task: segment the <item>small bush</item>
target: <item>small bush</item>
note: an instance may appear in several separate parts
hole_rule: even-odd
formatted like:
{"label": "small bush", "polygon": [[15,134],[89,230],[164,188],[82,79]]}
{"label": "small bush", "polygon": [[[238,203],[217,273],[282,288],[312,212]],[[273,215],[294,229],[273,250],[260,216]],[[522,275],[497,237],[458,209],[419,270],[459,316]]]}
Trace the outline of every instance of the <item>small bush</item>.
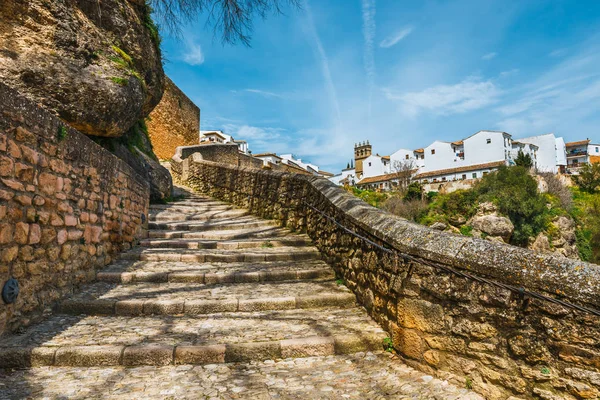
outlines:
{"label": "small bush", "polygon": [[581,169],[579,175],[574,175],[573,180],[580,190],[589,193],[596,193],[596,192],[600,186],[600,163],[593,164],[585,164]]}
{"label": "small bush", "polygon": [[417,199],[406,200],[397,195],[389,198],[383,204],[383,208],[393,214],[415,222],[419,221],[428,210],[428,205],[426,201],[419,198]]}
{"label": "small bush", "polygon": [[464,225],[460,227],[460,231],[462,235],[472,237],[473,235],[472,233],[473,227],[469,225]]}
{"label": "small bush", "polygon": [[121,86],[127,86],[128,84],[128,79],[123,78],[119,77],[111,77],[110,80],[115,83]]}
{"label": "small bush", "polygon": [[361,189],[355,187],[351,187],[347,189],[347,190],[357,197],[371,205],[378,208],[382,206],[384,202],[388,199],[389,195],[385,193],[371,190]]}
{"label": "small bush", "polygon": [[572,194],[568,187],[566,187],[556,175],[552,173],[539,173],[538,175],[543,178],[547,185],[547,193],[555,197],[559,200],[561,207],[568,211],[573,207],[573,201]]}
{"label": "small bush", "polygon": [[57,133],[57,140],[60,142],[67,138],[68,136],[68,132],[64,125],[60,125],[58,128]]}

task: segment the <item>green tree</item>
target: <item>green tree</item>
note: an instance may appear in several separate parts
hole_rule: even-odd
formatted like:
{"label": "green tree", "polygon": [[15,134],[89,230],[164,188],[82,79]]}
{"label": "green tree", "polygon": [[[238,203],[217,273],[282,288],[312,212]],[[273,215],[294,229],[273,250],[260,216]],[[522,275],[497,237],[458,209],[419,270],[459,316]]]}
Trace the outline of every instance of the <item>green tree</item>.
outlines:
{"label": "green tree", "polygon": [[529,169],[533,167],[533,161],[530,154],[526,154],[521,150],[519,150],[517,157],[515,160],[515,164],[518,166],[523,167]]}
{"label": "green tree", "polygon": [[240,42],[249,47],[253,25],[253,19],[257,16],[265,19],[270,14],[282,14],[285,5],[289,5],[295,8],[299,8],[302,0],[147,0],[147,4],[152,7],[160,27],[176,35],[181,35],[181,27],[198,18],[202,13],[207,12],[207,25],[212,26],[215,36],[220,36],[223,43],[232,43]]}
{"label": "green tree", "polygon": [[540,232],[544,230],[549,222],[549,216],[546,197],[538,192],[537,182],[529,173],[527,168],[520,166],[514,167],[502,167],[498,171],[484,176],[474,189],[479,198],[479,202],[490,201],[497,205],[500,212],[508,217],[515,227],[512,239],[513,244],[526,245],[530,237],[535,237]]}
{"label": "green tree", "polygon": [[595,193],[598,189],[600,185],[600,164],[596,163],[594,164],[585,164],[581,169],[578,175],[573,175],[573,180],[580,189],[585,192],[590,193]]}
{"label": "green tree", "polygon": [[404,201],[419,200],[421,200],[423,195],[423,188],[420,182],[412,182],[408,187],[406,192],[403,198]]}

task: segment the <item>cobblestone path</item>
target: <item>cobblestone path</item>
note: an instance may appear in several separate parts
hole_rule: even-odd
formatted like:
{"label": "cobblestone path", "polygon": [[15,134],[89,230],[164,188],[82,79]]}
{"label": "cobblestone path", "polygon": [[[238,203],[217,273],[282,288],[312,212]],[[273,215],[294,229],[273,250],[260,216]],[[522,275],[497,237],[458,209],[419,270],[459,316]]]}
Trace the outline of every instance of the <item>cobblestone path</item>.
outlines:
{"label": "cobblestone path", "polygon": [[187,192],[185,200],[166,205],[151,206],[149,238],[98,274],[95,282],[62,303],[58,312],[21,333],[0,338],[0,399],[39,398],[154,398],[274,399],[279,398],[302,399],[480,399],[475,394],[413,370],[381,349],[385,334],[355,302],[354,295],[345,287],[336,283],[332,270],[321,260],[319,253],[306,236],[291,233],[270,221],[261,220],[227,204]]}

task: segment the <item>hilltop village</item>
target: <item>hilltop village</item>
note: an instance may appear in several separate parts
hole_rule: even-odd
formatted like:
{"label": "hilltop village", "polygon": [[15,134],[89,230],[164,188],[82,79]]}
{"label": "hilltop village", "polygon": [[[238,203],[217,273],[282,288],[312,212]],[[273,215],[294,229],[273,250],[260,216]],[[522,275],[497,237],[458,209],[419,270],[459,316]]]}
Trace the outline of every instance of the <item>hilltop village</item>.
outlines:
{"label": "hilltop village", "polygon": [[518,139],[514,139],[510,133],[495,131],[480,131],[470,136],[453,142],[435,141],[427,147],[414,150],[400,149],[389,155],[373,154],[372,146],[368,141],[354,144],[354,158],[343,171],[329,179],[336,184],[355,186],[364,189],[389,191],[395,189],[404,180],[416,181],[425,184],[464,181],[467,185],[472,180],[478,179],[503,166],[515,165],[520,153],[531,158],[532,168],[539,172],[549,172],[555,174],[578,174],[584,164],[600,163],[600,140],[595,143],[588,139],[574,142],[565,143],[562,137],[556,137],[553,133]]}

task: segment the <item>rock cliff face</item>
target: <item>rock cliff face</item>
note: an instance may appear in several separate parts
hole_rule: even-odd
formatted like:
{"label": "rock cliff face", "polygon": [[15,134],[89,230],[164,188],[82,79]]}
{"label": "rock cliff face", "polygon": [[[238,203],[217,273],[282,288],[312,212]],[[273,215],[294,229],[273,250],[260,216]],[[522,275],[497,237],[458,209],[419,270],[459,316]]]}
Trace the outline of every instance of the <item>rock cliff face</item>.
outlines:
{"label": "rock cliff face", "polygon": [[143,0],[1,0],[0,5],[0,80],[36,102],[55,112],[71,126],[88,135],[111,137],[118,137],[127,131],[135,122],[148,115],[161,98],[164,86],[164,74],[161,62],[157,31],[149,16],[149,10]]}

